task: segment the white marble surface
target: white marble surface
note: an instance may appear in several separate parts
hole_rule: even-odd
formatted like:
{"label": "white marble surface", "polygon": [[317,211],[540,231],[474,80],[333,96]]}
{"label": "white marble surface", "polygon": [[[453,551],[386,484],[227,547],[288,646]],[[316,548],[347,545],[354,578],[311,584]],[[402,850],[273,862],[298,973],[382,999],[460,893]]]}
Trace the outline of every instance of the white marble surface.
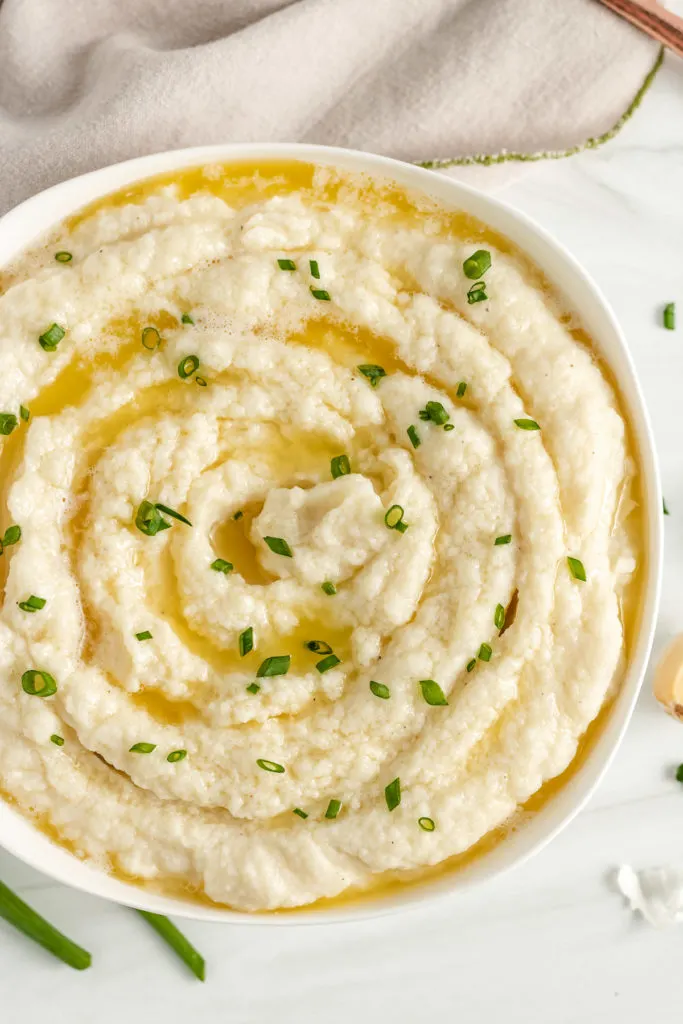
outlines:
{"label": "white marble surface", "polygon": [[[0,852],[0,876],[93,953],[95,967],[81,975],[59,964],[0,922],[0,1021],[4,1024],[145,1021],[238,1022],[242,1024],[369,1024],[379,1019],[405,1024],[421,1021],[519,1021],[528,1024],[679,1022],[683,1008],[683,932],[658,932],[633,919],[606,881],[612,866],[625,860],[639,866],[683,859],[683,787],[673,780],[673,768],[683,760],[683,728],[659,710],[646,683],[632,725],[612,768],[587,809],[550,847],[514,873],[465,894],[386,918],[338,926],[236,928],[187,922],[183,927],[208,958],[208,982],[202,986],[186,972],[133,912],[65,889]],[[625,328],[652,414],[671,517],[667,520],[664,590],[655,654],[683,624],[683,63],[668,60],[636,118],[607,147],[567,160],[542,164],[502,192],[507,201],[532,215],[569,247],[605,290]],[[662,303],[678,299],[680,329],[674,334],[660,327]]]}

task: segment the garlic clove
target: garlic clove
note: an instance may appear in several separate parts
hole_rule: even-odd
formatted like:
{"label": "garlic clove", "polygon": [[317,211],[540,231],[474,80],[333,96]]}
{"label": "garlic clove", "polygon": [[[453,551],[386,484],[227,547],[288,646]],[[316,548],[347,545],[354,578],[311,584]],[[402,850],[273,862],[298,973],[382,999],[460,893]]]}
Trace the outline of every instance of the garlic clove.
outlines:
{"label": "garlic clove", "polygon": [[667,646],[656,670],[653,685],[654,695],[669,713],[683,722],[683,634],[677,637]]}

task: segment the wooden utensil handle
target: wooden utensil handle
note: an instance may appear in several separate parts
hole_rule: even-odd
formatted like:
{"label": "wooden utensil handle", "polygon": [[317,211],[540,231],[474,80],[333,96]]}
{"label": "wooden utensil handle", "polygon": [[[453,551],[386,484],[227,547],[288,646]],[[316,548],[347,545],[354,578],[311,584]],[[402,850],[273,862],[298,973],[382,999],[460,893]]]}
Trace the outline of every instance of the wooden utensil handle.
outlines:
{"label": "wooden utensil handle", "polygon": [[600,0],[603,4],[635,25],[680,56],[683,56],[683,18],[669,11],[655,0]]}

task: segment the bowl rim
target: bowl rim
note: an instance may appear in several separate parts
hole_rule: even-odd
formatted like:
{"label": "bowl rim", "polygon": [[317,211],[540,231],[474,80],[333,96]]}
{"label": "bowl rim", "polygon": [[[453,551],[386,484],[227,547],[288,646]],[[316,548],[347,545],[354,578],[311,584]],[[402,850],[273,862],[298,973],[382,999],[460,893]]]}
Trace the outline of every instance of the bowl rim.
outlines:
{"label": "bowl rim", "polygon": [[[147,178],[192,166],[215,163],[290,160],[326,165],[389,179],[431,195],[444,205],[466,210],[511,239],[523,251],[528,252],[531,241],[554,261],[603,321],[603,338],[610,335],[622,365],[618,368],[605,357],[617,385],[637,445],[641,471],[645,527],[646,560],[639,620],[625,676],[600,737],[575,776],[535,816],[536,823],[548,817],[548,825],[515,854],[496,858],[496,850],[478,859],[484,870],[456,869],[437,878],[411,883],[386,896],[370,896],[332,908],[303,907],[293,911],[251,913],[161,895],[113,877],[54,844],[7,802],[0,797],[0,846],[25,863],[60,882],[90,894],[139,909],[193,919],[256,925],[291,925],[344,923],[380,916],[451,896],[520,865],[546,846],[576,816],[590,798],[613,760],[632,714],[643,681],[654,633],[661,586],[663,529],[661,519],[662,496],[653,431],[631,354],[611,306],[599,287],[564,245],[527,215],[497,198],[445,175],[391,158],[342,148],[296,143],[228,143],[163,151],[119,162],[63,181],[25,200],[0,218],[0,267],[41,238],[64,218],[98,198]],[[47,861],[35,850],[25,848],[24,839],[41,847]],[[564,794],[565,812],[550,814]],[[566,292],[566,285],[547,275],[559,292]],[[508,836],[496,849],[508,849],[512,841]],[[600,350],[603,343],[590,332]]]}

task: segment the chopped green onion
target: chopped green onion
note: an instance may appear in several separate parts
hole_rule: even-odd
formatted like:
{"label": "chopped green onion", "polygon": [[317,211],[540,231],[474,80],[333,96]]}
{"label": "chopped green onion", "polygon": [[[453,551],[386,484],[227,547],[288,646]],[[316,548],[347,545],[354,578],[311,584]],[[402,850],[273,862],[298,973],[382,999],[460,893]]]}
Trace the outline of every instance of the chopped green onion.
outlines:
{"label": "chopped green onion", "polygon": [[187,755],[187,749],[178,749],[170,752],[166,758],[167,762],[172,763],[176,763],[184,759]]}
{"label": "chopped green onion", "polygon": [[395,504],[390,507],[385,514],[384,521],[388,528],[397,530],[402,533],[406,531],[409,525],[403,521],[404,509],[399,505]]}
{"label": "chopped green onion", "polygon": [[491,646],[483,642],[479,649],[478,656],[479,659],[485,662],[490,662],[492,655],[492,650]]}
{"label": "chopped green onion", "polygon": [[277,260],[278,267],[284,271],[296,271],[296,262],[290,259],[283,258]]}
{"label": "chopped green onion", "polygon": [[425,409],[420,411],[420,418],[426,421],[431,421],[438,425],[443,425],[449,421],[449,415],[442,403],[435,401],[428,401]]}
{"label": "chopped green onion", "polygon": [[384,684],[374,681],[370,681],[369,686],[372,693],[379,698],[384,699],[390,699],[390,688]]}
{"label": "chopped green onion", "polygon": [[668,516],[670,513],[666,503],[666,501],[663,497],[663,514]]}
{"label": "chopped green onion", "polygon": [[322,289],[318,289],[311,287],[310,289],[312,296],[318,300],[323,301],[331,301],[330,295],[327,291]]}
{"label": "chopped green onion", "polygon": [[576,558],[568,556],[567,559],[568,565],[572,576],[579,581],[586,582],[587,580],[586,572],[582,562]]}
{"label": "chopped green onion", "polygon": [[455,429],[455,425],[452,423],[446,423],[443,428],[445,432],[449,432]]}
{"label": "chopped green onion", "polygon": [[325,594],[329,596],[333,596],[337,594],[337,589],[335,585],[330,581],[326,581],[321,584],[321,588]]}
{"label": "chopped green onion", "polygon": [[146,630],[141,632],[135,633],[135,636],[138,641],[145,641],[153,638],[153,634],[148,630]]}
{"label": "chopped green onion", "polygon": [[434,706],[448,706],[448,701],[442,689],[438,683],[433,680],[429,679],[419,681],[423,697],[427,704]]}
{"label": "chopped green onion", "polygon": [[227,574],[233,571],[234,565],[230,562],[221,558],[217,558],[211,563],[210,568],[215,571]]}
{"label": "chopped green onion", "polygon": [[497,629],[502,629],[504,625],[505,621],[505,608],[501,603],[497,604],[494,616],[494,624]]}
{"label": "chopped green onion", "polygon": [[463,381],[464,382],[459,382],[456,393],[456,397],[461,398],[465,395],[467,388],[467,383]]}
{"label": "chopped green onion", "polygon": [[359,372],[367,378],[373,388],[376,387],[380,379],[386,376],[386,371],[381,366],[374,364],[364,364],[356,366]]}
{"label": "chopped green onion", "polygon": [[515,425],[522,430],[531,431],[536,431],[541,429],[539,425],[535,420],[526,418],[520,418],[514,420]]}
{"label": "chopped green onion", "polygon": [[8,413],[0,413],[0,435],[9,436],[18,425],[18,419],[14,414]]}
{"label": "chopped green onion", "polygon": [[202,376],[196,375],[194,379],[196,385],[203,387],[207,387],[208,383],[206,379]]}
{"label": "chopped green onion", "polygon": [[336,479],[344,475],[349,475],[351,472],[351,467],[349,458],[346,454],[342,454],[331,459],[331,474],[333,479]]}
{"label": "chopped green onion", "polygon": [[165,521],[154,504],[145,499],[140,505],[136,513],[135,522],[136,527],[147,536],[155,536],[158,532],[169,529],[171,524]]}
{"label": "chopped green onion", "polygon": [[137,910],[138,914],[145,919],[148,923],[187,966],[202,983],[205,979],[205,961],[201,955],[182,933],[167,917],[142,910]]}
{"label": "chopped green onion", "polygon": [[663,316],[663,324],[666,329],[671,330],[675,330],[675,303],[671,302],[664,307]]}
{"label": "chopped green onion", "polygon": [[335,667],[342,662],[335,654],[331,654],[316,663],[316,668],[318,672],[322,674]]}
{"label": "chopped green onion", "polygon": [[42,348],[46,351],[55,351],[60,341],[65,337],[66,330],[54,322],[44,333],[39,336],[39,342]]}
{"label": "chopped green onion", "polygon": [[496,537],[494,542],[494,546],[501,546],[505,545],[510,544],[512,539],[512,534],[503,535]]}
{"label": "chopped green onion", "polygon": [[400,780],[398,777],[385,787],[385,798],[388,810],[391,812],[401,803],[401,793]]}
{"label": "chopped green onion", "polygon": [[290,655],[281,655],[279,656],[272,656],[265,659],[261,664],[256,674],[258,678],[272,677],[286,674],[289,670],[291,659]]}
{"label": "chopped green onion", "polygon": [[30,410],[26,407],[24,405],[20,405],[20,416],[22,421],[28,422],[30,417]]}
{"label": "chopped green onion", "polygon": [[677,769],[676,772],[675,776],[677,781],[682,782],[683,782],[683,764],[680,764]]}
{"label": "chopped green onion", "polygon": [[60,251],[55,254],[55,260],[61,263],[67,263],[71,261],[73,257],[71,253],[67,251]]}
{"label": "chopped green onion", "polygon": [[53,744],[60,747],[64,745],[64,738],[57,734],[51,734],[50,740]]}
{"label": "chopped green onion", "polygon": [[[21,678],[21,683],[23,691],[27,694],[45,698],[50,696],[57,692],[57,685],[55,679],[47,672],[40,670],[29,670],[24,672]],[[36,685],[40,680],[41,686]]]}
{"label": "chopped green onion", "polygon": [[264,540],[272,552],[287,557],[293,557],[293,552],[286,540],[276,537],[265,536]]}
{"label": "chopped green onion", "polygon": [[134,744],[129,748],[129,752],[148,754],[154,751],[157,745],[152,743],[142,741]]}
{"label": "chopped green onion", "polygon": [[262,770],[279,774],[286,772],[284,766],[272,761],[265,759],[257,759],[256,763]]}
{"label": "chopped green onion", "polygon": [[433,832],[436,826],[432,818],[426,817],[420,817],[418,820],[418,824],[421,829],[427,832]]}
{"label": "chopped green onion", "polygon": [[239,510],[234,513],[233,518],[234,522],[239,520],[243,517],[244,513],[242,510]]}
{"label": "chopped green onion", "polygon": [[160,503],[155,504],[156,509],[191,527],[192,523],[187,518],[168,506]]}
{"label": "chopped green onion", "polygon": [[200,363],[199,358],[195,355],[190,355],[185,357],[179,362],[177,370],[178,374],[181,379],[186,379],[192,375],[198,368]]}
{"label": "chopped green onion", "polygon": [[332,647],[324,641],[313,640],[305,643],[304,646],[313,653],[327,654],[332,653]]}
{"label": "chopped green onion", "polygon": [[489,251],[481,249],[476,251],[463,262],[463,269],[466,277],[472,280],[476,280],[482,277],[491,266],[491,256]]}
{"label": "chopped green onion", "polygon": [[471,673],[474,669],[476,666],[476,659],[474,658],[467,663],[466,669],[467,673]]}
{"label": "chopped green onion", "polygon": [[469,289],[467,293],[467,298],[468,304],[474,304],[488,299],[486,291],[486,285],[484,281],[478,282]]}
{"label": "chopped green onion", "polygon": [[315,260],[309,260],[309,264],[311,276],[315,279],[320,279],[320,272],[318,262]]}
{"label": "chopped green onion", "polygon": [[250,626],[241,633],[240,632],[238,643],[240,656],[244,657],[253,650],[254,642],[254,632],[253,627]]}
{"label": "chopped green onion", "polygon": [[188,312],[184,312],[181,317],[181,323],[185,324],[194,325],[195,322],[192,316]]}
{"label": "chopped green onion", "polygon": [[0,917],[56,957],[74,969],[81,970],[87,969],[91,964],[91,954],[73,942],[59,931],[2,883],[0,881]]}
{"label": "chopped green onion", "polygon": [[407,434],[409,438],[414,449],[416,449],[421,445],[421,440],[414,425],[410,425],[407,429]]}
{"label": "chopped green onion", "polygon": [[33,613],[44,608],[47,600],[32,594],[26,601],[18,602],[18,607],[22,610],[31,613]]}
{"label": "chopped green onion", "polygon": [[148,326],[143,329],[141,335],[141,342],[144,348],[150,351],[154,351],[161,345],[161,337],[159,331],[154,326]]}
{"label": "chopped green onion", "polygon": [[7,528],[2,538],[2,547],[14,546],[21,538],[21,526],[14,524]]}
{"label": "chopped green onion", "polygon": [[246,689],[249,693],[255,694],[259,692],[261,688],[259,684],[253,682],[247,686]]}
{"label": "chopped green onion", "polygon": [[342,805],[341,801],[337,799],[331,799],[329,802],[328,807],[325,813],[325,819],[335,819],[338,815]]}
{"label": "chopped green onion", "polygon": [[308,814],[308,813],[299,808],[294,808],[293,813],[297,815],[301,818],[303,819],[307,819],[309,815]]}

